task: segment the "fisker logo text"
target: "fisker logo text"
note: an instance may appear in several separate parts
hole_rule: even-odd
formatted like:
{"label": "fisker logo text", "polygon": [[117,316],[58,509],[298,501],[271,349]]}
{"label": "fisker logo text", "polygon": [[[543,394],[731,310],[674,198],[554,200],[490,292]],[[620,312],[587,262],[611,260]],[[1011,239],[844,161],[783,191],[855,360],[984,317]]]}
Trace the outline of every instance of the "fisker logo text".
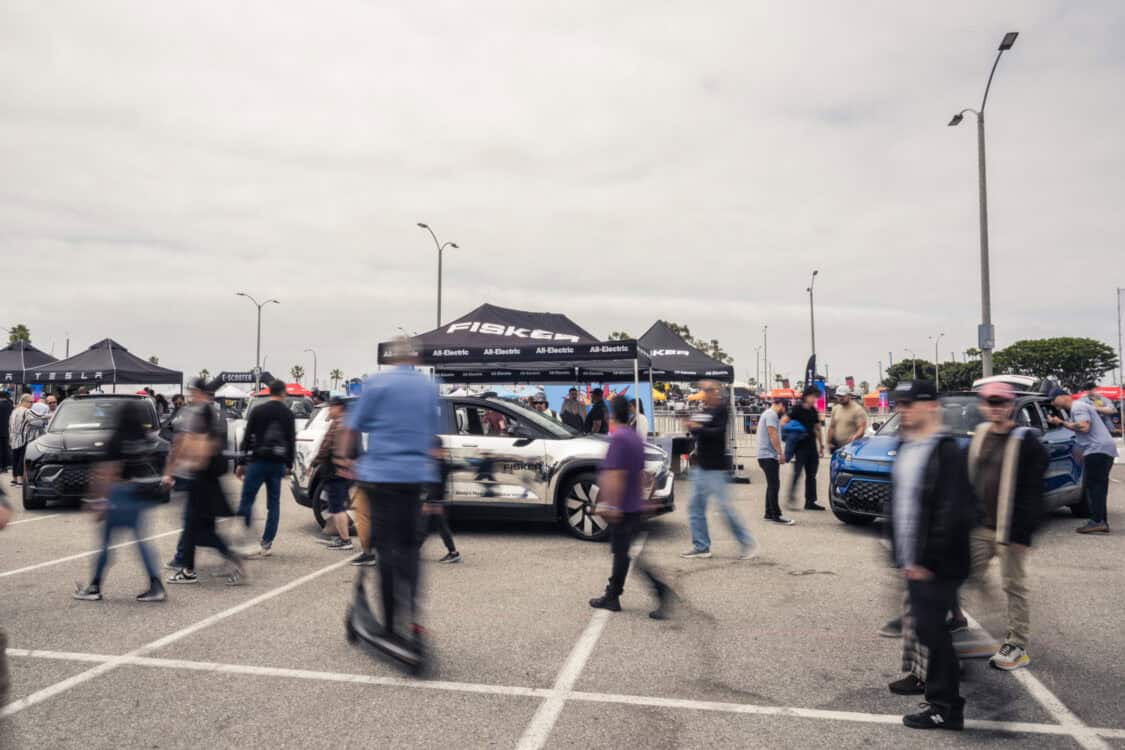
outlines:
{"label": "fisker logo text", "polygon": [[546,340],[578,342],[579,338],[577,336],[538,329],[531,329],[492,323],[467,322],[453,323],[447,328],[447,333],[454,333],[460,331],[510,337]]}

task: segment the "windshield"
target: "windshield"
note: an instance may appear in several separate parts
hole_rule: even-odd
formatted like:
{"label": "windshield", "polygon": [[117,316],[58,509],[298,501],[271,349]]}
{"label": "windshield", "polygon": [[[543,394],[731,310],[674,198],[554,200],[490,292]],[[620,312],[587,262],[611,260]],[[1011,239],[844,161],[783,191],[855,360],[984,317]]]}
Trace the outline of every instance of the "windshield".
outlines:
{"label": "windshield", "polygon": [[[113,428],[124,405],[129,399],[118,398],[114,399],[66,399],[59,406],[48,427],[50,433],[81,430],[107,430]],[[156,419],[155,411],[149,403],[145,426],[147,430],[155,429]]]}
{"label": "windshield", "polygon": [[[973,396],[952,396],[941,399],[943,426],[954,436],[968,436],[972,434],[976,427],[983,419],[979,412],[977,398]],[[880,428],[877,434],[881,436],[894,436],[898,435],[900,423],[900,416],[896,413]]]}
{"label": "windshield", "polygon": [[553,437],[562,439],[575,437],[578,433],[565,425],[533,410],[511,401],[489,398],[488,402],[506,407],[513,411],[519,419],[534,425],[547,432]]}
{"label": "windshield", "polygon": [[[287,396],[284,400],[286,405],[297,419],[305,419],[309,418],[315,408],[311,399],[297,396]],[[251,400],[246,410],[245,417],[248,418],[251,412],[258,406],[269,401],[269,397],[264,396],[262,397],[256,397]]]}

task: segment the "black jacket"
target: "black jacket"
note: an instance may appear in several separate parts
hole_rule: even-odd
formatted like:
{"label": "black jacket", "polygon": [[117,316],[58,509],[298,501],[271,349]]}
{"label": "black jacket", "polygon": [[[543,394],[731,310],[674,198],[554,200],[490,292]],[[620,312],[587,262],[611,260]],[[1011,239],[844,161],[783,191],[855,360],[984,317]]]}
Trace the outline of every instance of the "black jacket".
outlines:
{"label": "black jacket", "polygon": [[294,415],[283,401],[272,400],[251,410],[245,426],[245,430],[240,450],[246,461],[268,461],[282,463],[291,469],[294,461],[296,432]]}
{"label": "black jacket", "polygon": [[[916,544],[913,559],[915,563],[929,570],[939,579],[961,581],[967,579],[970,569],[970,548],[969,535],[978,518],[977,501],[968,477],[966,456],[953,437],[946,435],[941,437],[930,456],[924,473],[921,493]],[[894,504],[892,500],[887,521],[892,543],[892,550],[897,553],[897,543],[894,521]],[[892,498],[894,489],[892,478]]]}
{"label": "black jacket", "polygon": [[0,438],[9,438],[9,420],[14,407],[13,403],[7,399],[0,399]]}
{"label": "black jacket", "polygon": [[705,470],[730,470],[730,465],[727,442],[727,433],[729,413],[729,405],[725,404],[706,408],[703,413],[706,418],[701,426],[691,430],[696,442],[696,461],[699,468]]}

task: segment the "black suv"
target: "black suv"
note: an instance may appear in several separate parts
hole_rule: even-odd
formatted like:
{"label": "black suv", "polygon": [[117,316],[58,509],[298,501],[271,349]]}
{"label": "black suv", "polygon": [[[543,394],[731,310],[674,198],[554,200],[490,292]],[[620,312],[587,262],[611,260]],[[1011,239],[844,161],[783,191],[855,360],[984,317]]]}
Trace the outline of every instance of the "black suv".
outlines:
{"label": "black suv", "polygon": [[153,456],[145,476],[137,480],[152,498],[167,501],[169,494],[160,483],[170,444],[159,436],[160,424],[154,404],[147,397],[135,395],[111,395],[99,394],[73,396],[63,401],[52,418],[44,434],[27,446],[25,457],[25,481],[23,487],[23,507],[30,510],[42,509],[51,500],[77,504],[87,497],[96,464],[104,460],[106,447],[123,405],[130,399],[143,400],[150,414],[148,438],[153,444]]}

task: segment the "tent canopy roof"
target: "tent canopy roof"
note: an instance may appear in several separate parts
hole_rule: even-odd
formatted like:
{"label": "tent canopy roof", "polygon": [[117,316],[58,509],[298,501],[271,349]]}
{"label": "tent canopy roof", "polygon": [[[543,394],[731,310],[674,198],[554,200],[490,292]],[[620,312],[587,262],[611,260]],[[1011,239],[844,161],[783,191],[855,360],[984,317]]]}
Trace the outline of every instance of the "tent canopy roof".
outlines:
{"label": "tent canopy roof", "polygon": [[9,344],[0,350],[0,383],[14,384],[26,382],[25,371],[37,367],[57,361],[54,357],[38,349],[28,342],[19,341]]}
{"label": "tent canopy roof", "polygon": [[652,363],[652,374],[655,379],[670,381],[687,381],[707,378],[727,382],[734,381],[734,371],[733,367],[710,356],[688,343],[663,321],[657,321],[638,341],[640,347],[648,353]]}
{"label": "tent canopy roof", "polygon": [[116,341],[106,338],[94,344],[87,349],[67,359],[28,369],[28,383],[102,384],[113,383],[142,384],[183,384],[183,373],[153,364],[131,353]]}

